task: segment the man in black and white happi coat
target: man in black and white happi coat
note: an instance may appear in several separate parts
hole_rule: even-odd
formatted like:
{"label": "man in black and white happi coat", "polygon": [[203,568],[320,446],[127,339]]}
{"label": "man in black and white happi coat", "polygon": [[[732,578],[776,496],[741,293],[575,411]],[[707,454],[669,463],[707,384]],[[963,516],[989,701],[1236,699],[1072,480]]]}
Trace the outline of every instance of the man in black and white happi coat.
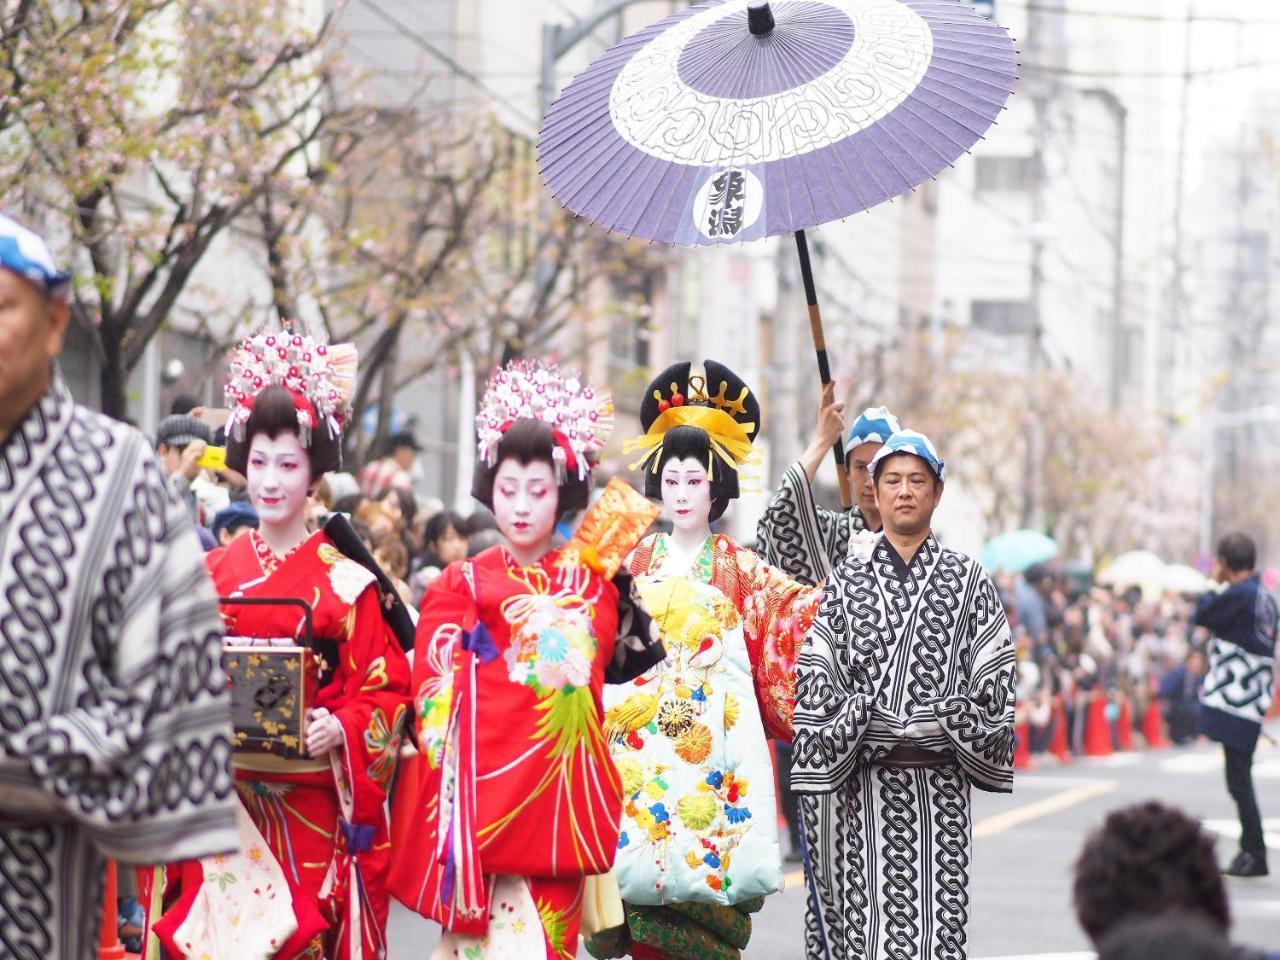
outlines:
{"label": "man in black and white happi coat", "polygon": [[1256,573],[1256,547],[1252,539],[1243,533],[1230,533],[1219,542],[1211,576],[1224,589],[1204,594],[1197,603],[1191,622],[1208,629],[1215,635],[1209,650],[1210,661],[1201,696],[1199,731],[1223,745],[1227,788],[1236,805],[1241,825],[1240,851],[1223,872],[1236,877],[1260,877],[1268,874],[1267,855],[1261,816],[1252,779],[1253,756],[1264,719],[1274,697],[1278,607]]}
{"label": "man in black and white happi coat", "polygon": [[810,900],[806,918],[806,953],[809,960],[953,959],[966,957],[971,836],[970,787],[1005,793],[1012,788],[1015,656],[1008,625],[993,582],[974,560],[937,544],[930,522],[943,491],[944,465],[926,436],[902,430],[891,436],[870,465],[885,532],[865,549],[851,552],[830,577],[816,622],[798,662],[792,783],[801,798],[805,834],[811,860]]}
{"label": "man in black and white happi coat", "polygon": [[897,419],[883,406],[866,409],[854,422],[845,440],[846,469],[857,503],[849,510],[835,511],[817,505],[811,484],[843,429],[843,404],[834,399],[834,382],[824,386],[815,435],[801,457],[786,470],[757,527],[758,553],[766,562],[811,587],[826,578],[848,553],[850,542],[862,531],[879,532],[881,523],[868,466],[889,436],[899,428]]}
{"label": "man in black and white happi coat", "polygon": [[0,957],[94,960],[102,915],[105,857],[136,865],[228,852],[237,846],[229,691],[220,663],[222,627],[189,514],[168,489],[161,466],[140,433],[75,404],[55,366],[68,323],[68,276],[56,269],[45,242],[7,217],[0,216],[0,905]]}

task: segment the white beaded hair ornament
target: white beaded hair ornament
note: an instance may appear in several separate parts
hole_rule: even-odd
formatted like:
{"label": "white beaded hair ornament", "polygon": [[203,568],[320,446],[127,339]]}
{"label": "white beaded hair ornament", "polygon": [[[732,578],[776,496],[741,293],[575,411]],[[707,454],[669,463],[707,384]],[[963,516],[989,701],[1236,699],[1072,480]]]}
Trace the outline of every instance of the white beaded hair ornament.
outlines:
{"label": "white beaded hair ornament", "polygon": [[232,355],[228,382],[225,391],[227,405],[232,411],[227,431],[240,443],[246,442],[245,431],[255,398],[269,385],[283,386],[293,397],[298,418],[300,443],[305,447],[310,446],[312,432],[320,423],[327,427],[330,437],[335,439],[341,434],[350,413],[358,360],[356,347],[352,344],[330,345],[301,333],[287,330],[268,333],[264,332],[245,339]]}
{"label": "white beaded hair ornament", "polygon": [[613,426],[613,405],[610,393],[595,390],[571,373],[561,370],[554,364],[528,360],[516,360],[495,371],[488,382],[476,419],[479,457],[490,466],[496,466],[498,446],[505,432],[519,419],[541,420],[551,426],[556,445],[552,453],[558,482],[563,483],[571,470],[584,481],[603,450]]}

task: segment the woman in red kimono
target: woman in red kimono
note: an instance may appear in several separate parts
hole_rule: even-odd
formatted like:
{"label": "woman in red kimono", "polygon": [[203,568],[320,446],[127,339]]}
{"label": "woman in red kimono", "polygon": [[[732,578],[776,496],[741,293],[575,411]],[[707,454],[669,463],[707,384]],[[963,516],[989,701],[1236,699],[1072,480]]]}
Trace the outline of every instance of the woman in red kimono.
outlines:
{"label": "woman in red kimono", "polygon": [[[354,373],[354,350],[319,344],[299,335],[277,334],[248,340],[232,364],[227,463],[247,477],[249,496],[260,517],[260,526],[208,555],[208,565],[220,596],[245,600],[295,598],[310,607],[311,633],[319,664],[318,685],[301,745],[296,734],[278,733],[298,759],[239,749],[235,758],[238,789],[250,823],[242,821],[242,854],[182,866],[179,901],[155,927],[162,938],[182,956],[308,958],[376,960],[385,956],[389,843],[384,803],[398,753],[397,729],[408,706],[408,661],[384,621],[374,574],[342,554],[324,532],[308,533],[305,512],[309,491],[324,472],[337,468],[346,393]],[[225,604],[227,644],[300,643],[307,630],[301,606]]]}
{"label": "woman in red kimono", "polygon": [[[514,363],[491,379],[477,422],[480,450],[472,495],[493,512],[507,543],[451,565],[430,585],[422,605],[415,646],[413,680],[418,757],[402,774],[393,810],[395,845],[392,890],[399,900],[445,927],[445,936],[432,958],[570,959],[576,955],[587,877],[609,871],[617,841],[622,789],[602,731],[602,685],[638,674],[664,655],[652,641],[618,640],[621,586],[625,621],[634,616],[626,574],[610,578],[593,551],[551,548],[556,519],[586,506],[590,466],[604,444],[612,415],[609,398],[551,368]],[[617,560],[639,539],[650,519],[637,523]]]}

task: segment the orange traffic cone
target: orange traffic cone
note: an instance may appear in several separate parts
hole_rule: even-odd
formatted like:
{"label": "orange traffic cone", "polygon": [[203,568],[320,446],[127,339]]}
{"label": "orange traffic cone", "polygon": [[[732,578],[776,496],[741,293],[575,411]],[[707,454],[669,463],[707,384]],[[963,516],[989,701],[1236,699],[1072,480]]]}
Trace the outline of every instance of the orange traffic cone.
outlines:
{"label": "orange traffic cone", "polygon": [[1170,746],[1164,728],[1164,722],[1157,702],[1153,700],[1148,707],[1142,725],[1142,731],[1149,749],[1164,749]]}
{"label": "orange traffic cone", "polygon": [[1067,720],[1062,695],[1055,695],[1051,721],[1053,728],[1050,741],[1049,750],[1059,761],[1066,762],[1071,759],[1067,728]]}
{"label": "orange traffic cone", "polygon": [[1117,724],[1117,746],[1122,751],[1130,751],[1134,750],[1133,737],[1133,719],[1131,703],[1127,696],[1121,695],[1119,699],[1119,708]]}
{"label": "orange traffic cone", "polygon": [[1102,694],[1091,694],[1087,709],[1083,751],[1086,756],[1110,756],[1113,751],[1110,728],[1106,714],[1107,702]]}
{"label": "orange traffic cone", "polygon": [[1015,770],[1025,770],[1031,768],[1031,755],[1029,743],[1029,726],[1024,722],[1015,728],[1015,750],[1013,763]]}

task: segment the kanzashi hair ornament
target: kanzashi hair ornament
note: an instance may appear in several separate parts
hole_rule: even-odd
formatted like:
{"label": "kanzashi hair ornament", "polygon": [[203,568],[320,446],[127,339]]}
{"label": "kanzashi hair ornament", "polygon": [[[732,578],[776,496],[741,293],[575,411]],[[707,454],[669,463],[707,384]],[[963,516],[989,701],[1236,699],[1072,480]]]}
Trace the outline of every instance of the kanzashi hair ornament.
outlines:
{"label": "kanzashi hair ornament", "polygon": [[310,446],[312,431],[324,424],[333,439],[340,435],[350,414],[358,361],[357,349],[353,344],[329,344],[298,332],[286,330],[260,333],[245,339],[232,355],[225,397],[231,412],[229,432],[239,442],[245,442],[245,430],[255,399],[268,386],[279,385],[291,393],[297,413],[300,441],[304,447]]}
{"label": "kanzashi hair ornament", "polygon": [[556,445],[552,455],[558,482],[564,482],[571,470],[584,481],[604,448],[613,425],[613,406],[610,394],[596,390],[571,373],[560,370],[556,365],[534,360],[517,360],[495,371],[488,383],[476,419],[479,457],[489,466],[496,465],[497,449],[503,435],[519,419],[541,420],[551,426]]}

